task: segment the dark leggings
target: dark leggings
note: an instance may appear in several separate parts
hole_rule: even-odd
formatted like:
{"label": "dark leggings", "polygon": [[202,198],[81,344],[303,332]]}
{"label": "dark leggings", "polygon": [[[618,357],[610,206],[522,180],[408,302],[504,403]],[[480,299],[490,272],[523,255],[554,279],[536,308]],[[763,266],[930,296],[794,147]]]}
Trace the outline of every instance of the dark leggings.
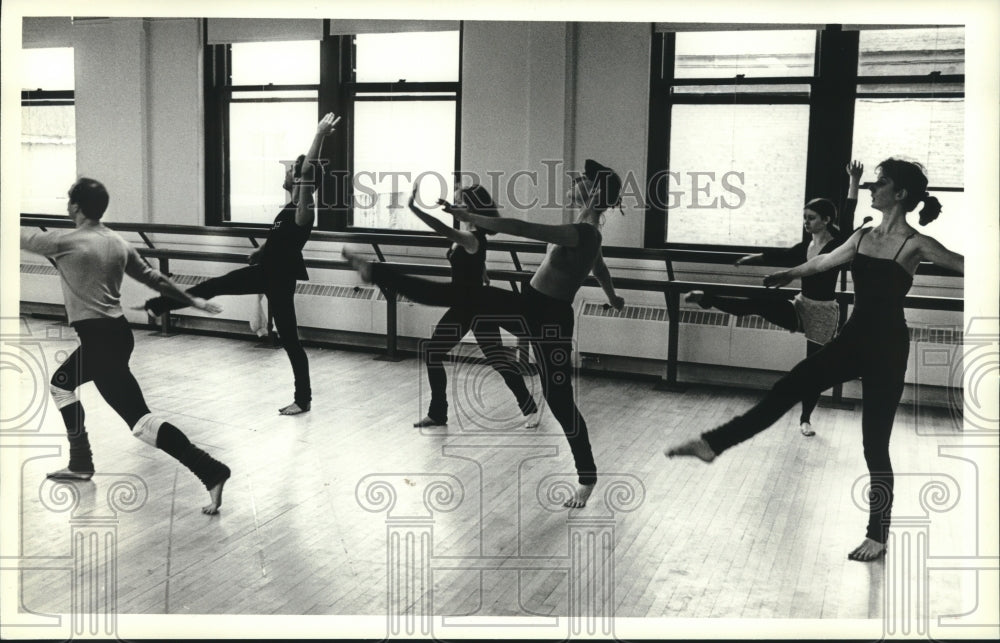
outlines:
{"label": "dark leggings", "polygon": [[[757,315],[774,324],[792,332],[801,332],[800,322],[794,304],[788,300],[753,299],[718,296],[706,293],[703,297],[701,303],[736,316],[751,315]],[[812,412],[817,404],[821,391],[817,391],[814,395],[810,394],[803,398],[800,419],[800,423],[810,422]],[[807,340],[807,357],[811,356],[820,350],[824,345]]]}
{"label": "dark leggings", "polygon": [[[134,430],[140,419],[150,413],[140,388],[129,367],[129,360],[134,347],[134,338],[125,317],[82,320],[73,324],[81,344],[56,371],[51,380],[52,386],[67,391],[73,391],[86,382],[93,381],[101,395],[117,414]],[[168,422],[161,422],[157,428],[155,446],[169,454],[191,470],[209,490],[230,476],[229,469],[190,442],[183,432]],[[88,436],[85,427],[85,414],[81,403],[77,400],[59,409],[66,425],[70,449],[69,469],[76,472],[93,472],[94,468]]]}
{"label": "dark leggings", "polygon": [[862,431],[864,454],[870,477],[870,515],[866,536],[883,544],[888,533],[893,497],[893,474],[889,453],[889,443],[895,412],[902,394],[909,347],[909,337],[905,324],[886,324],[877,320],[860,320],[852,318],[829,344],[801,362],[777,382],[761,401],[745,413],[702,435],[716,455],[768,428],[798,402],[810,395],[855,378],[861,377],[863,402]]}
{"label": "dark leggings", "polygon": [[428,417],[437,422],[445,423],[448,417],[447,378],[443,363],[447,355],[468,332],[472,332],[489,365],[500,375],[515,397],[523,415],[537,412],[537,407],[526,385],[516,362],[508,359],[498,330],[503,327],[516,335],[523,336],[527,329],[499,316],[479,315],[480,295],[479,288],[472,292],[462,291],[445,282],[436,282],[404,274],[390,265],[372,264],[372,279],[377,285],[394,291],[419,304],[450,307],[434,327],[431,338],[423,343],[424,353],[431,395]]}
{"label": "dark leggings", "polygon": [[492,288],[487,290],[496,291],[489,299],[497,305],[519,308],[528,325],[529,337],[542,382],[542,391],[551,411],[561,426],[568,440],[580,484],[595,484],[597,479],[597,470],[589,440],[588,428],[575,402],[572,355],[573,347],[574,314],[572,304],[548,296],[537,291],[526,283],[519,301],[511,303],[509,291]]}
{"label": "dark leggings", "polygon": [[150,412],[145,402],[142,392],[129,367],[129,360],[134,347],[134,337],[124,317],[112,319],[88,319],[72,324],[80,340],[80,345],[55,372],[51,380],[52,385],[71,392],[86,382],[93,381],[101,395],[118,415],[132,428],[142,416]]}
{"label": "dark leggings", "polygon": [[[311,388],[308,358],[298,338],[294,297],[296,282],[294,278],[270,276],[260,264],[237,269],[221,276],[201,282],[186,291],[190,296],[210,299],[220,295],[264,294],[268,300],[270,313],[273,317],[283,347],[291,363],[295,389],[294,400],[301,408],[311,403]],[[146,308],[157,316],[167,311],[186,307],[185,303],[163,296],[146,301]]]}

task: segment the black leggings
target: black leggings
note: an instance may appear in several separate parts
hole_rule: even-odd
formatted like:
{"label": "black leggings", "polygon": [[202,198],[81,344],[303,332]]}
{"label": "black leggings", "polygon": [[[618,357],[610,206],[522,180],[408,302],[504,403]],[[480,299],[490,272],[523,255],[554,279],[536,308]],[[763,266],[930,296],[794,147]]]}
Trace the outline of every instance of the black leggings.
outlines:
{"label": "black leggings", "polygon": [[[712,295],[705,293],[701,303],[736,316],[751,315],[757,315],[774,324],[792,332],[802,332],[800,322],[794,304],[789,300],[752,299],[728,297]],[[812,412],[817,404],[821,391],[817,391],[814,395],[810,394],[803,398],[801,405],[800,423],[810,422]],[[811,356],[822,348],[823,344],[807,340],[807,357]]]}
{"label": "black leggings", "polygon": [[[113,319],[90,319],[77,322],[72,325],[79,337],[80,345],[55,372],[51,380],[52,385],[63,390],[73,391],[84,383],[93,381],[101,395],[118,415],[132,428],[142,416],[151,412],[145,402],[142,392],[129,367],[129,360],[134,347],[134,337],[124,316]],[[72,436],[74,427],[69,427]]]}
{"label": "black leggings", "polygon": [[867,537],[881,543],[885,543],[890,522],[894,480],[889,451],[889,443],[895,412],[902,394],[909,349],[909,336],[905,324],[887,325],[877,320],[867,321],[851,318],[834,340],[796,366],[786,375],[750,410],[702,436],[716,455],[768,428],[793,406],[807,396],[855,378],[861,377],[863,402],[862,431],[864,454],[871,481],[870,510]]}
{"label": "black leggings", "polygon": [[[56,371],[51,380],[53,387],[71,392],[86,382],[93,381],[103,398],[134,432],[139,420],[150,413],[140,388],[129,367],[129,360],[134,347],[134,337],[125,317],[82,320],[73,324],[81,344]],[[160,422],[156,428],[155,446],[172,456],[194,473],[209,490],[230,476],[229,468],[191,443],[184,433],[168,422]],[[94,468],[88,436],[85,427],[85,414],[82,405],[77,399],[59,409],[66,425],[70,449],[69,470],[80,473],[94,473]]]}
{"label": "black leggings", "polygon": [[[292,365],[295,389],[294,400],[301,408],[311,403],[311,388],[308,358],[298,338],[294,298],[296,283],[295,278],[270,276],[261,265],[257,264],[232,271],[224,275],[201,282],[186,291],[190,296],[208,299],[221,295],[264,294],[268,300],[270,313],[273,317],[283,347]],[[156,315],[172,310],[184,307],[188,304],[161,295],[146,302],[146,308]]]}
{"label": "black leggings", "polygon": [[521,320],[527,327],[530,341],[542,382],[542,391],[551,411],[561,426],[568,440],[580,484],[594,484],[597,479],[597,470],[592,453],[587,425],[576,404],[573,386],[573,364],[572,360],[574,317],[572,304],[542,294],[526,283],[520,296],[513,292],[492,287],[484,288],[480,311],[484,314]]}
{"label": "black leggings", "polygon": [[418,304],[450,307],[434,327],[431,338],[423,343],[424,355],[431,394],[428,416],[434,421],[444,423],[448,419],[447,378],[443,363],[446,356],[468,332],[472,332],[489,365],[500,375],[515,397],[523,415],[537,412],[537,407],[526,385],[516,362],[507,358],[498,329],[503,327],[516,335],[524,336],[526,329],[501,316],[479,315],[480,291],[464,292],[445,282],[436,282],[405,274],[391,266],[375,263],[372,267],[373,283],[403,295]]}

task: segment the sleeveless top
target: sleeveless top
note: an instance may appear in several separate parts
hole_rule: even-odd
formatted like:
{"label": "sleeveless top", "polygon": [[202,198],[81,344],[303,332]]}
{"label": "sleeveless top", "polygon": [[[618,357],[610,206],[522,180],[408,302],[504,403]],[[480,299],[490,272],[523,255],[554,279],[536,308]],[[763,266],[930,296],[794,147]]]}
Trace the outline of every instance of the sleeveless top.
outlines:
{"label": "sleeveless top", "polygon": [[[876,258],[856,251],[851,267],[855,293],[854,307],[851,318],[869,326],[886,327],[905,327],[904,300],[912,284],[913,278],[896,260],[901,250],[916,233],[912,233],[903,241],[893,258]],[[858,241],[858,249],[863,240],[866,230]]]}
{"label": "sleeveless top", "polygon": [[542,293],[565,302],[572,303],[576,294],[593,268],[601,248],[602,238],[601,232],[594,226],[583,223],[572,224],[578,232],[579,241],[577,247],[569,247],[549,243],[548,251],[537,271],[536,275],[544,272],[551,286],[558,294]]}
{"label": "sleeveless top", "polygon": [[483,287],[483,273],[485,265],[487,249],[486,233],[478,229],[473,232],[478,241],[478,249],[474,254],[470,254],[460,245],[454,245],[448,250],[447,257],[452,269],[451,283],[453,287],[464,292],[471,292]]}
{"label": "sleeveless top", "polygon": [[308,280],[308,275],[302,254],[302,250],[311,233],[312,225],[305,227],[295,224],[296,205],[289,203],[277,215],[268,233],[267,239],[261,251],[260,262],[267,274],[273,277],[284,279]]}

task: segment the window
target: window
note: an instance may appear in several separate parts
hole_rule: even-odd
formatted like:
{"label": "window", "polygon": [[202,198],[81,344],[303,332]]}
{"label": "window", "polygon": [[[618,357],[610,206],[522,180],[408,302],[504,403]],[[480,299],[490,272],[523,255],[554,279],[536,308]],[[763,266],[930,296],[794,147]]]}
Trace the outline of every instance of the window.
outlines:
{"label": "window", "polygon": [[[805,199],[823,196],[842,204],[847,182],[843,167],[853,158],[866,164],[866,181],[873,180],[877,162],[892,156],[920,162],[927,169],[931,193],[942,201],[945,215],[962,215],[964,124],[964,28],[950,27],[845,30],[836,24],[817,30],[791,30],[655,33],[651,69],[648,205],[645,234],[645,247],[687,245],[751,247],[786,246],[801,240],[801,205]],[[964,244],[957,225],[930,225],[927,232],[960,253]],[[862,193],[855,218],[878,217]],[[842,216],[841,227],[849,230],[858,223]]]}
{"label": "window", "polygon": [[[921,231],[933,236],[950,249],[963,254],[966,245],[963,225],[957,224],[964,213],[964,29],[960,27],[934,28],[909,28],[861,31],[859,41],[859,76],[855,109],[853,147],[858,158],[870,159],[871,167],[866,167],[866,175],[873,181],[875,165],[890,156],[922,163],[930,180],[929,191],[942,202],[942,217]],[[882,213],[871,209],[863,200],[858,209],[861,216],[871,216],[877,225]]]}
{"label": "window", "polygon": [[209,46],[206,56],[207,222],[267,224],[289,197],[281,187],[286,166],[306,150],[320,115],[331,111],[342,117],[335,135],[327,140],[322,153],[325,175],[317,221],[319,229],[371,228],[427,230],[405,207],[415,179],[421,177],[421,200],[424,204],[452,194],[457,164],[460,33],[456,30],[328,35],[319,41],[247,42]]}
{"label": "window", "polygon": [[74,64],[72,48],[22,49],[21,86],[21,114],[22,126],[21,149],[21,212],[27,214],[66,215],[68,187],[76,180],[76,155],[74,89]]}
{"label": "window", "polygon": [[808,145],[810,88],[814,69],[815,32],[810,30],[781,31],[699,32],[656,35],[660,75],[654,75],[652,91],[657,117],[650,123],[659,140],[650,145],[651,184],[659,187],[650,197],[664,214],[655,231],[647,230],[647,245],[682,244],[777,246],[794,244],[801,239],[801,208],[805,195],[805,171]]}

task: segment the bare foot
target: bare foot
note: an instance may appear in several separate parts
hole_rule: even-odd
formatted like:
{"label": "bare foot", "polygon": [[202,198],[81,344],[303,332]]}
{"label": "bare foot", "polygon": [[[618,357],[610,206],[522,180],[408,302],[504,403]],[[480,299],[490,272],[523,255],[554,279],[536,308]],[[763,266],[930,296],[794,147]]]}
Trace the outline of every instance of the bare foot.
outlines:
{"label": "bare foot", "polygon": [[691,440],[678,446],[664,450],[664,454],[668,457],[681,456],[695,456],[707,463],[711,463],[716,457],[715,453],[704,439],[700,438],[696,440]]}
{"label": "bare foot", "polygon": [[860,545],[848,554],[848,559],[863,562],[871,562],[885,555],[887,546],[883,543],[879,543],[869,538],[865,538],[861,545]]}
{"label": "bare foot", "polygon": [[576,491],[573,498],[565,502],[563,506],[569,508],[582,508],[586,506],[586,503],[592,493],[596,483],[588,485],[578,484]]}
{"label": "bare foot", "polygon": [[296,415],[308,412],[311,408],[311,404],[305,404],[301,406],[294,402],[293,403],[279,409],[279,414],[284,415]]}
{"label": "bare foot", "polygon": [[447,426],[447,421],[443,421],[443,422],[432,419],[430,416],[425,416],[424,418],[417,422],[413,424],[414,427],[419,428],[430,427],[443,426]]}
{"label": "bare foot", "polygon": [[810,437],[815,435],[817,433],[812,428],[810,422],[802,422],[800,426],[800,431],[803,436]]}
{"label": "bare foot", "polygon": [[538,427],[540,423],[540,415],[538,411],[531,413],[524,416],[524,420],[525,422],[524,426],[529,429]]}
{"label": "bare foot", "polygon": [[222,503],[222,495],[224,486],[231,474],[229,468],[224,465],[225,469],[224,477],[213,487],[209,491],[211,502],[207,505],[202,507],[202,513],[208,515],[214,515],[218,513]]}
{"label": "bare foot", "polygon": [[91,479],[95,473],[91,472],[76,472],[71,470],[67,467],[53,472],[47,473],[46,478],[59,481],[86,481]]}
{"label": "bare foot", "polygon": [[706,297],[704,291],[698,290],[689,291],[685,296],[685,302],[698,304],[701,307],[706,309],[710,307],[710,305],[702,300]]}
{"label": "bare foot", "polygon": [[342,250],[342,256],[349,261],[362,278],[365,283],[372,283],[372,273],[371,262],[359,255],[349,248],[345,246]]}

